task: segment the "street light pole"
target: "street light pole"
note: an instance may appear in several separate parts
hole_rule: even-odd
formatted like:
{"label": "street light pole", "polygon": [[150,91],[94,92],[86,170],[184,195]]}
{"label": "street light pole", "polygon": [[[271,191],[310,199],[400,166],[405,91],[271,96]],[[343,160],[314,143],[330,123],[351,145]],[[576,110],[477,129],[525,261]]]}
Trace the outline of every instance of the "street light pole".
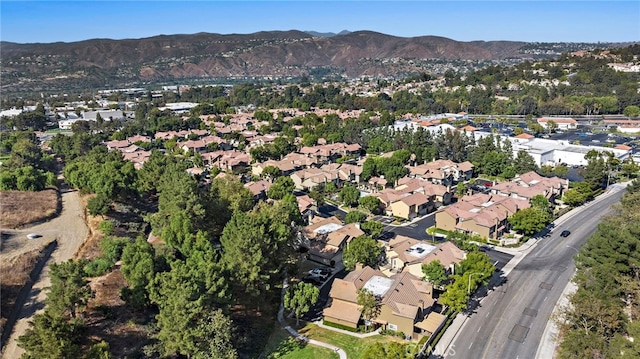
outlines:
{"label": "street light pole", "polygon": [[478,274],[485,274],[481,272],[475,272],[477,273],[472,273],[469,275],[468,282],[468,294],[470,294],[470,290],[471,280],[472,276]]}

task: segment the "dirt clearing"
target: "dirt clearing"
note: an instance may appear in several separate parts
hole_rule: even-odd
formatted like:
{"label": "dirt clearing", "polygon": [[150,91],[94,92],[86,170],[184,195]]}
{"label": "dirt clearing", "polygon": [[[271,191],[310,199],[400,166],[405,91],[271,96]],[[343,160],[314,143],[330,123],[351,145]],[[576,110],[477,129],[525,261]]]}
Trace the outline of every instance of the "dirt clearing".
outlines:
{"label": "dirt clearing", "polygon": [[0,227],[13,229],[20,228],[28,224],[40,222],[53,217],[59,212],[60,204],[58,191],[54,189],[48,189],[38,192],[16,191],[0,191]]}

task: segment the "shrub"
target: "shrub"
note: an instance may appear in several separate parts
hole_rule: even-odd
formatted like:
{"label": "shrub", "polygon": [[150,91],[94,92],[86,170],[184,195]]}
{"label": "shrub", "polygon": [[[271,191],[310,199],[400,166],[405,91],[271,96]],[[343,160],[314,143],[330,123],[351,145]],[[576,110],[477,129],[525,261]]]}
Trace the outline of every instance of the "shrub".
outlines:
{"label": "shrub", "polygon": [[98,257],[87,263],[84,268],[85,273],[89,277],[95,277],[103,275],[110,271],[113,264],[107,259],[103,257]]}
{"label": "shrub", "polygon": [[101,221],[99,225],[99,229],[103,234],[108,236],[113,235],[115,228],[113,221],[105,220],[105,221]]}

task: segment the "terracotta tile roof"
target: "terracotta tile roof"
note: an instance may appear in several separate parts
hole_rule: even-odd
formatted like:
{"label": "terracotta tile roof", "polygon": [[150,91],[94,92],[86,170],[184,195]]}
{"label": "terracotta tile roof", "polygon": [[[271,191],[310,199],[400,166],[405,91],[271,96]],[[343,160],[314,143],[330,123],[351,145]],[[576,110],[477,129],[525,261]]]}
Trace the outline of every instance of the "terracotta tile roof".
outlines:
{"label": "terracotta tile roof", "polygon": [[516,138],[523,139],[529,139],[534,138],[536,137],[527,133],[522,133],[514,137]]}

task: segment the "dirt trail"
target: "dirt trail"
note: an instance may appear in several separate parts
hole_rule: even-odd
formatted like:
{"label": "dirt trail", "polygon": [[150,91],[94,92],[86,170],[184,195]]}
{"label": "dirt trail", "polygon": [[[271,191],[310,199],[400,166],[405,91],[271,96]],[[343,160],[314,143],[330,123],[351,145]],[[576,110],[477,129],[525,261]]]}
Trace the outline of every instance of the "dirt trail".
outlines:
{"label": "dirt trail", "polygon": [[[17,345],[17,338],[23,334],[29,326],[29,322],[32,315],[43,309],[46,296],[46,289],[50,284],[50,279],[48,275],[48,264],[52,262],[59,263],[71,259],[88,235],[88,230],[85,222],[84,213],[80,197],[77,191],[63,190],[62,199],[62,212],[59,216],[47,222],[29,227],[22,230],[3,231],[2,248],[0,255],[0,261],[11,260],[21,253],[40,246],[44,243],[54,239],[58,239],[58,248],[53,252],[52,257],[44,268],[40,276],[33,286],[21,311],[12,333],[3,349],[2,358],[11,359],[20,357],[24,351]],[[37,233],[43,237],[35,239],[26,239],[27,233]]]}

